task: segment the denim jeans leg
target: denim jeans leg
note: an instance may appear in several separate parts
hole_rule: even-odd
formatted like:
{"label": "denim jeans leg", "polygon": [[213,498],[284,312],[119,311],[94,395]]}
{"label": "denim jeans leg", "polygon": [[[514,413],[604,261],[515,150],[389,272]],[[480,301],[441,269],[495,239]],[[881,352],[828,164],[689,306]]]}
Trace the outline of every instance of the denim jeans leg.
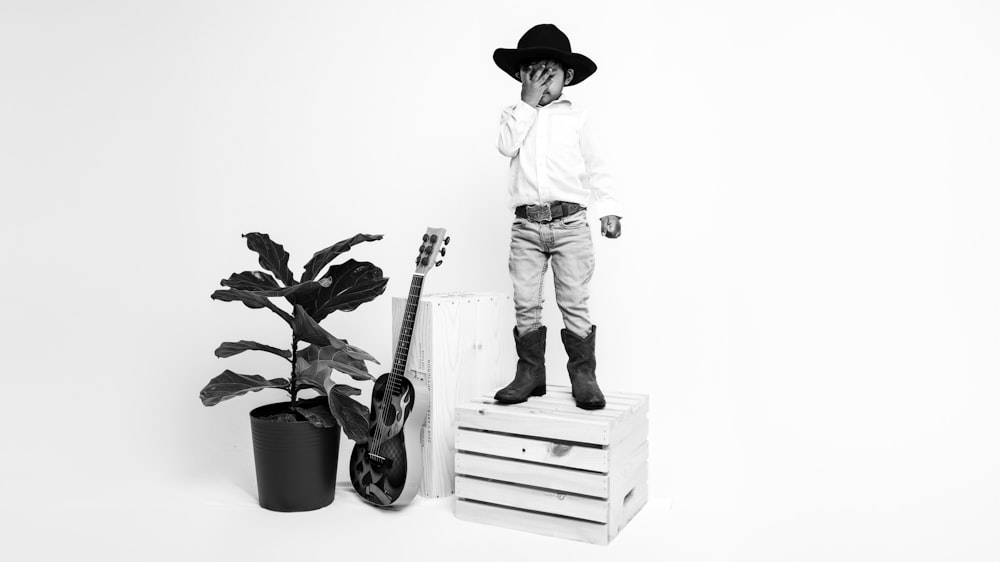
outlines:
{"label": "denim jeans leg", "polygon": [[589,335],[591,328],[588,303],[589,297],[589,284],[592,278],[595,266],[593,243],[585,212],[582,211],[552,224],[554,242],[551,248],[551,259],[555,284],[556,300],[563,317],[566,328],[584,339]]}
{"label": "denim jeans leg", "polygon": [[514,302],[516,325],[519,337],[542,326],[543,281],[548,267],[548,254],[542,239],[542,225],[517,218],[511,228],[511,238],[509,264],[509,270],[514,290]]}

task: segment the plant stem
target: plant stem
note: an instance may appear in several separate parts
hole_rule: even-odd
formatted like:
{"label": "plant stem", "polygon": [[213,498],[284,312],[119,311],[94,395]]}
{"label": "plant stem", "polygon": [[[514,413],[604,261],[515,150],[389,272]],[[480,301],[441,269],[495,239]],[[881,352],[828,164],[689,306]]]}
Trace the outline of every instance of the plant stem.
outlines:
{"label": "plant stem", "polygon": [[293,336],[292,347],[292,363],[290,381],[291,404],[294,406],[296,402],[298,389],[297,385],[296,368],[296,356],[297,352],[298,338]]}

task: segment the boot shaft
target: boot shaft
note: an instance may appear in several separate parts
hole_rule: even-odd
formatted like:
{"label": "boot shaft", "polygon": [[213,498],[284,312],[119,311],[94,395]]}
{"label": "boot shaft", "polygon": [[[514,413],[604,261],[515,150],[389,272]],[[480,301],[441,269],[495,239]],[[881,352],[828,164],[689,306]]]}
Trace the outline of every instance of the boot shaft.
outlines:
{"label": "boot shaft", "polygon": [[570,330],[564,328],[560,333],[568,358],[567,366],[571,379],[576,375],[581,374],[592,378],[596,371],[595,345],[596,341],[596,325],[594,325],[586,338],[581,338]]}
{"label": "boot shaft", "polygon": [[591,330],[586,338],[581,338],[567,329],[561,331],[562,338],[568,357],[567,367],[572,389],[573,396],[578,407],[589,410],[604,408],[606,403],[605,398],[596,381],[596,359],[595,354],[596,326],[592,326]]}
{"label": "boot shaft", "polygon": [[517,370],[528,369],[544,374],[544,358],[546,345],[547,329],[544,325],[522,336],[518,335],[516,326],[513,330],[516,351],[518,356],[518,361]]}
{"label": "boot shaft", "polygon": [[523,402],[530,396],[540,396],[545,394],[546,390],[544,355],[547,331],[543,326],[519,337],[516,326],[513,332],[518,359],[515,376],[512,382],[495,394],[495,399],[501,403],[514,404]]}

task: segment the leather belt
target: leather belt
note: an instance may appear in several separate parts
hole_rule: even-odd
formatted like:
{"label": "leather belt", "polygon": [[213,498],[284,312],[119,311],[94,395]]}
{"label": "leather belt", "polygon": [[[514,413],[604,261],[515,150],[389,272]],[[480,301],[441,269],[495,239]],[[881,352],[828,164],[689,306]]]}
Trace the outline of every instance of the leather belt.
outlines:
{"label": "leather belt", "polygon": [[515,208],[515,216],[519,218],[523,218],[533,222],[543,223],[568,216],[587,208],[577,203],[556,201],[550,205],[522,205]]}

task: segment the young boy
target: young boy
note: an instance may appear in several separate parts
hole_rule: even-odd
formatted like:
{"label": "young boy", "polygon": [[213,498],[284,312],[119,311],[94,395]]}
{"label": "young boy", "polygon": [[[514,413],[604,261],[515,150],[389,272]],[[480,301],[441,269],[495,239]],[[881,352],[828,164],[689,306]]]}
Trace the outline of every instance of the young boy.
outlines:
{"label": "young boy", "polygon": [[587,218],[587,207],[590,203],[601,219],[601,234],[611,239],[620,236],[621,211],[607,167],[585,113],[561,95],[564,87],[580,83],[596,71],[596,64],[582,54],[573,53],[567,36],[554,25],[541,23],[524,33],[516,49],[497,49],[492,58],[503,71],[521,83],[521,101],[503,111],[498,138],[498,150],[510,159],[510,195],[515,217],[512,227],[509,268],[513,284],[516,321],[514,336],[518,359],[514,380],[494,395],[498,402],[511,404],[523,402],[530,396],[540,396],[546,393],[544,354],[547,328],[541,324],[543,280],[550,263],[553,269],[556,299],[566,327],[560,332],[569,360],[567,365],[576,406],[585,409],[601,409],[606,401],[596,381],[595,338],[597,328],[590,323],[588,308],[588,286],[594,270],[593,246]]}

